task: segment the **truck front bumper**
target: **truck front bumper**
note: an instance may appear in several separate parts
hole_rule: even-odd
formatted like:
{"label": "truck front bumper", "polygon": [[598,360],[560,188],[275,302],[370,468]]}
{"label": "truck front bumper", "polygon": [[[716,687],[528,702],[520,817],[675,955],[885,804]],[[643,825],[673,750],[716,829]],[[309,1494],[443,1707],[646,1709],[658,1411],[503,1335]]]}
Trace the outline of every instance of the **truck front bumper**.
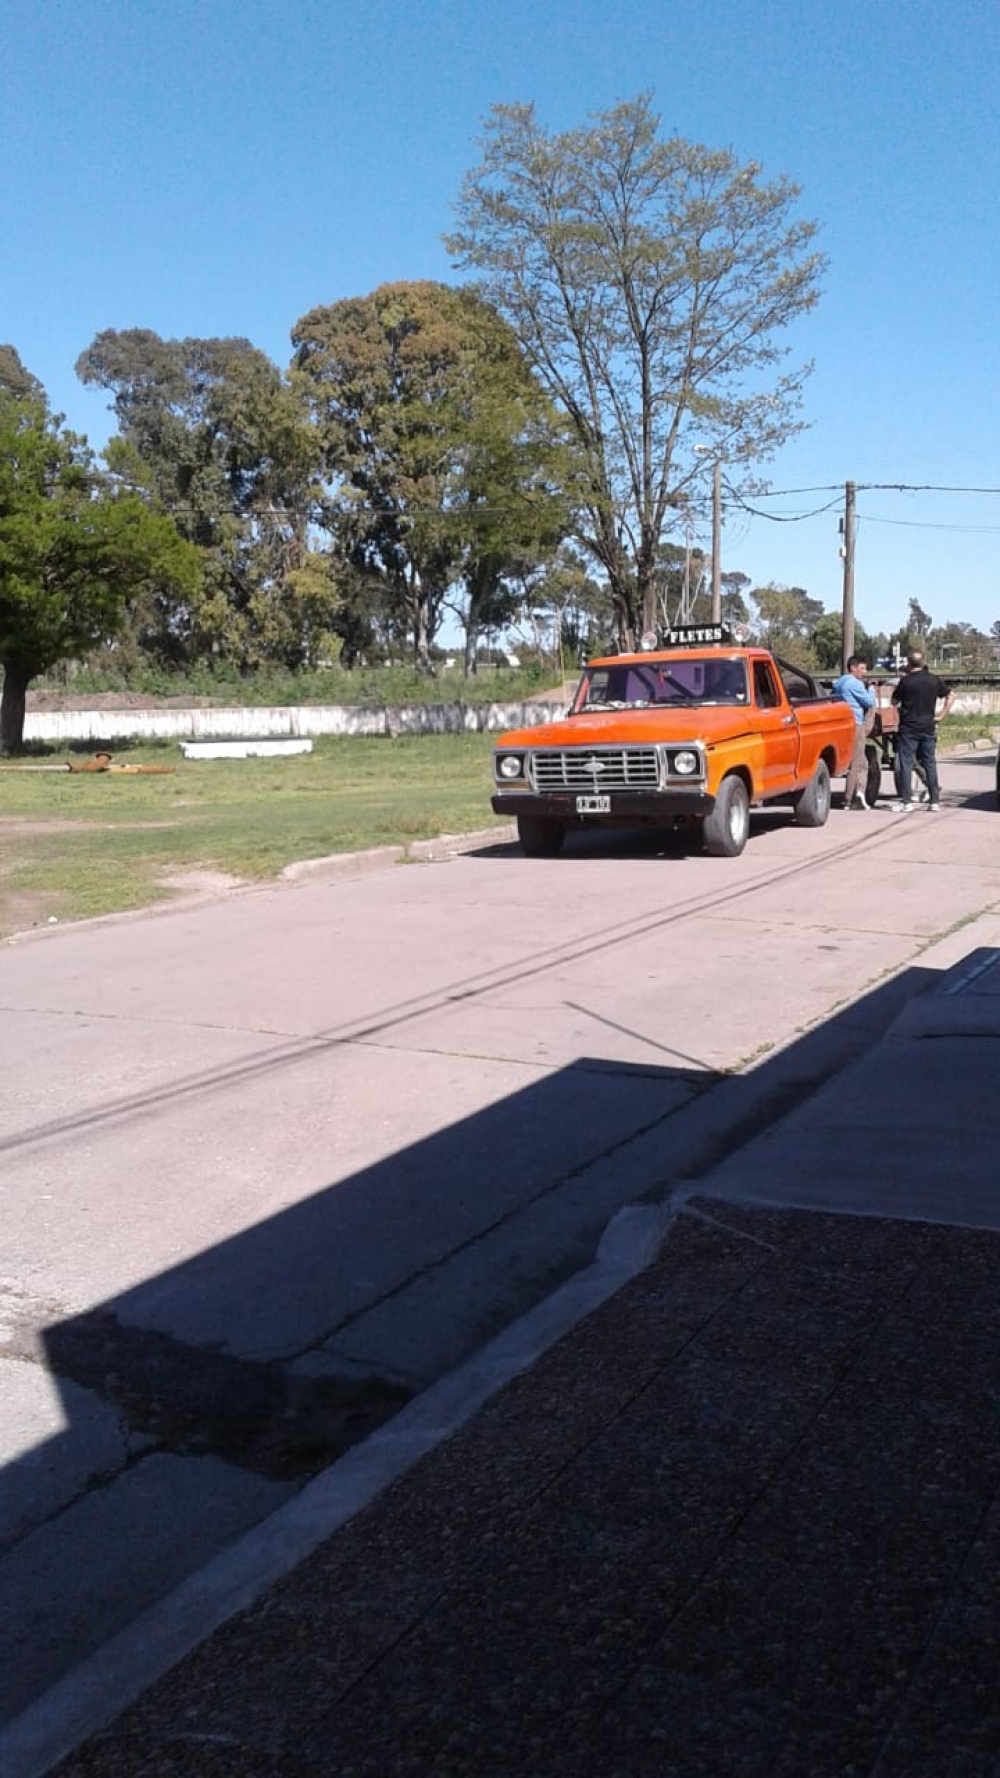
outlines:
{"label": "truck front bumper", "polygon": [[565,825],[615,825],[630,826],[670,824],[681,819],[703,817],[713,809],[715,798],[698,785],[690,788],[674,787],[662,792],[628,791],[612,791],[609,795],[610,810],[602,812],[581,811],[577,806],[579,796],[575,793],[548,792],[541,794],[513,791],[496,791],[490,801],[495,814],[511,817],[522,816],[555,820]]}

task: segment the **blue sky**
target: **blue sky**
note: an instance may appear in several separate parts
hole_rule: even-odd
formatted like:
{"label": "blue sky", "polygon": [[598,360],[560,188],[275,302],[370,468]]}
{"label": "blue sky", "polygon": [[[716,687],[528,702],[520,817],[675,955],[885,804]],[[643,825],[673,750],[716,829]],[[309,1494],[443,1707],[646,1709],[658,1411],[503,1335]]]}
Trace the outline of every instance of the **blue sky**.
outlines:
{"label": "blue sky", "polygon": [[[755,0],[604,0],[507,0],[493,6],[465,0],[239,0],[4,0],[0,89],[0,334],[44,383],[54,406],[99,447],[111,429],[104,396],[76,382],[74,360],[101,328],[149,327],[165,336],[242,334],[286,366],[291,326],[307,310],[400,278],[456,278],[441,242],[463,172],[476,162],[480,124],[494,102],[533,102],[546,129],[580,125],[588,114],[650,88],[665,131],[726,148],[802,185],[800,213],[818,220],[829,263],[821,305],[789,336],[797,357],[816,360],[804,407],[810,426],[767,470],[775,490],[881,483],[1000,489],[999,7],[995,0]],[[1000,617],[1000,495],[872,491],[858,493],[857,613],[868,629],[897,628],[914,596],[936,621],[963,620],[987,628]],[[788,523],[726,515],[723,563],[761,581],[798,584],[836,609],[843,589],[836,510]],[[803,493],[759,503],[784,519],[825,505],[836,493]]]}

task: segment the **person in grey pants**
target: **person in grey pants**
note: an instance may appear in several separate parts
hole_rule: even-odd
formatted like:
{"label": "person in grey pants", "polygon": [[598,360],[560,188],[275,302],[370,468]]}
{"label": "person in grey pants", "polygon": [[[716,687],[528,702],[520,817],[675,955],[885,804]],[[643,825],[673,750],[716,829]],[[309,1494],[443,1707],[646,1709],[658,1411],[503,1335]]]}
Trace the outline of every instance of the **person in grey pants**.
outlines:
{"label": "person in grey pants", "polygon": [[867,665],[863,657],[855,654],[848,659],[846,672],[833,682],[833,695],[849,704],[854,715],[856,724],[855,745],[846,777],[844,808],[849,810],[853,808],[867,809],[869,805],[859,782],[866,762],[865,742],[876,700],[875,692],[867,685]]}

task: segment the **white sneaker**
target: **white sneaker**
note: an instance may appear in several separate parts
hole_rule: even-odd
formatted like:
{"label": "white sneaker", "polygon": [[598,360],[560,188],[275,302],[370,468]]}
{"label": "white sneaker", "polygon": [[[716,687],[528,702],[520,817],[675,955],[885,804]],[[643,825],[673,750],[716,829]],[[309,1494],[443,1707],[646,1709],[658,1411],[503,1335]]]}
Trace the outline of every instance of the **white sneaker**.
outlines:
{"label": "white sneaker", "polygon": [[912,802],[897,801],[892,806],[893,812],[900,813],[907,813],[912,812],[913,808]]}
{"label": "white sneaker", "polygon": [[940,809],[940,804],[932,800],[929,804],[929,812],[938,812]]}
{"label": "white sneaker", "polygon": [[928,801],[929,797],[929,792],[926,785],[920,784],[917,790],[917,802],[922,803]]}
{"label": "white sneaker", "polygon": [[851,806],[857,810],[870,810],[870,805],[863,794],[859,792],[857,792]]}

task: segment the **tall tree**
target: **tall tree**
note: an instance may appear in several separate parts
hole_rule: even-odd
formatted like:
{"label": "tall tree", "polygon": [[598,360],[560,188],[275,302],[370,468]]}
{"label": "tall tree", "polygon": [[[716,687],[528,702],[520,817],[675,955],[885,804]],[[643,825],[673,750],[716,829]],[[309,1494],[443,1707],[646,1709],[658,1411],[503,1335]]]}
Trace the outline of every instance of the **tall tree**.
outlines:
{"label": "tall tree", "polygon": [[590,652],[602,649],[610,631],[610,616],[606,586],[588,573],[586,563],[570,545],[563,545],[555,557],[525,589],[525,602],[530,617],[533,647],[540,648],[542,628],[556,639],[556,651],[564,670],[575,669]]}
{"label": "tall tree", "polygon": [[313,546],[311,526],[321,499],[316,440],[291,388],[271,360],[244,338],[164,340],[148,329],[101,332],[77,361],[77,375],[110,391],[120,434],[107,451],[109,465],[125,481],[148,487],[182,533],[202,551],[205,569],[202,598],[188,609],[161,607],[144,612],[144,647],[169,663],[204,655],[232,660],[245,670],[271,659],[292,667],[307,663],[316,641],[327,634],[338,601],[330,561]]}
{"label": "tall tree", "polygon": [[721,618],[739,636],[749,624],[749,612],[744,593],[750,586],[750,578],[739,570],[721,573]]}
{"label": "tall tree", "polygon": [[980,671],[992,664],[991,644],[989,638],[975,626],[965,621],[957,620],[933,627],[923,639],[930,659],[938,663],[943,670],[947,668],[957,672]]}
{"label": "tall tree", "polygon": [[26,397],[45,402],[45,392],[41,383],[24,365],[17,350],[10,344],[0,344],[0,389],[19,397]]}
{"label": "tall tree", "polygon": [[460,611],[465,631],[465,670],[475,672],[480,635],[508,624],[516,614],[525,588],[543,572],[571,527],[571,511],[577,467],[563,428],[508,325],[488,306],[477,302],[471,309],[464,378],[466,389],[449,503],[461,536],[459,576],[463,594]]}
{"label": "tall tree", "polygon": [[[839,673],[843,656],[843,614],[839,611],[827,611],[822,614],[813,626],[811,637],[819,667],[822,671]],[[869,667],[874,667],[877,655],[872,639],[856,619],[854,629],[854,653],[863,658]]]}
{"label": "tall tree", "polygon": [[811,637],[824,615],[822,601],[811,597],[803,588],[776,585],[773,581],[766,586],[754,588],[749,596],[758,611],[754,627],[760,642],[778,654],[791,651],[803,668],[819,665]]}
{"label": "tall tree", "polygon": [[757,164],[677,138],[662,140],[648,94],[593,117],[587,127],[549,136],[538,126],[532,105],[496,106],[487,118],[481,163],[464,180],[457,206],[459,226],[446,242],[460,265],[482,274],[485,292],[514,328],[547,389],[569,418],[587,467],[580,540],[608,575],[621,640],[627,643],[655,612],[657,555],[669,512],[703,481],[712,458],[726,457],[731,482],[739,467],[766,459],[794,431],[805,367],[779,375],[781,331],[816,302],[822,259],[812,246],[816,226],[791,216],[799,189],[785,179],[764,184]]}
{"label": "tall tree", "polygon": [[927,637],[933,626],[933,619],[921,606],[919,602],[914,596],[909,599],[908,624],[908,632],[921,640]]}
{"label": "tall tree", "polygon": [[384,589],[385,604],[403,626],[418,665],[430,669],[430,650],[451,585],[465,577],[467,623],[473,634],[501,596],[504,576],[518,570],[524,556],[561,536],[563,505],[551,469],[558,446],[546,398],[530,374],[511,332],[475,293],[429,282],[385,284],[368,296],[313,309],[293,329],[295,378],[311,407],[324,448],[337,536],[349,564]]}
{"label": "tall tree", "polygon": [[161,587],[191,597],[197,588],[200,571],[197,553],[182,541],[170,519],[151,513],[140,496],[120,491],[99,470],[84,440],[61,426],[41,398],[0,387],[0,662],[4,671],[0,702],[0,752],[15,752],[22,746],[27,688],[32,679],[59,661],[91,651],[120,628],[128,601],[146,587]]}

